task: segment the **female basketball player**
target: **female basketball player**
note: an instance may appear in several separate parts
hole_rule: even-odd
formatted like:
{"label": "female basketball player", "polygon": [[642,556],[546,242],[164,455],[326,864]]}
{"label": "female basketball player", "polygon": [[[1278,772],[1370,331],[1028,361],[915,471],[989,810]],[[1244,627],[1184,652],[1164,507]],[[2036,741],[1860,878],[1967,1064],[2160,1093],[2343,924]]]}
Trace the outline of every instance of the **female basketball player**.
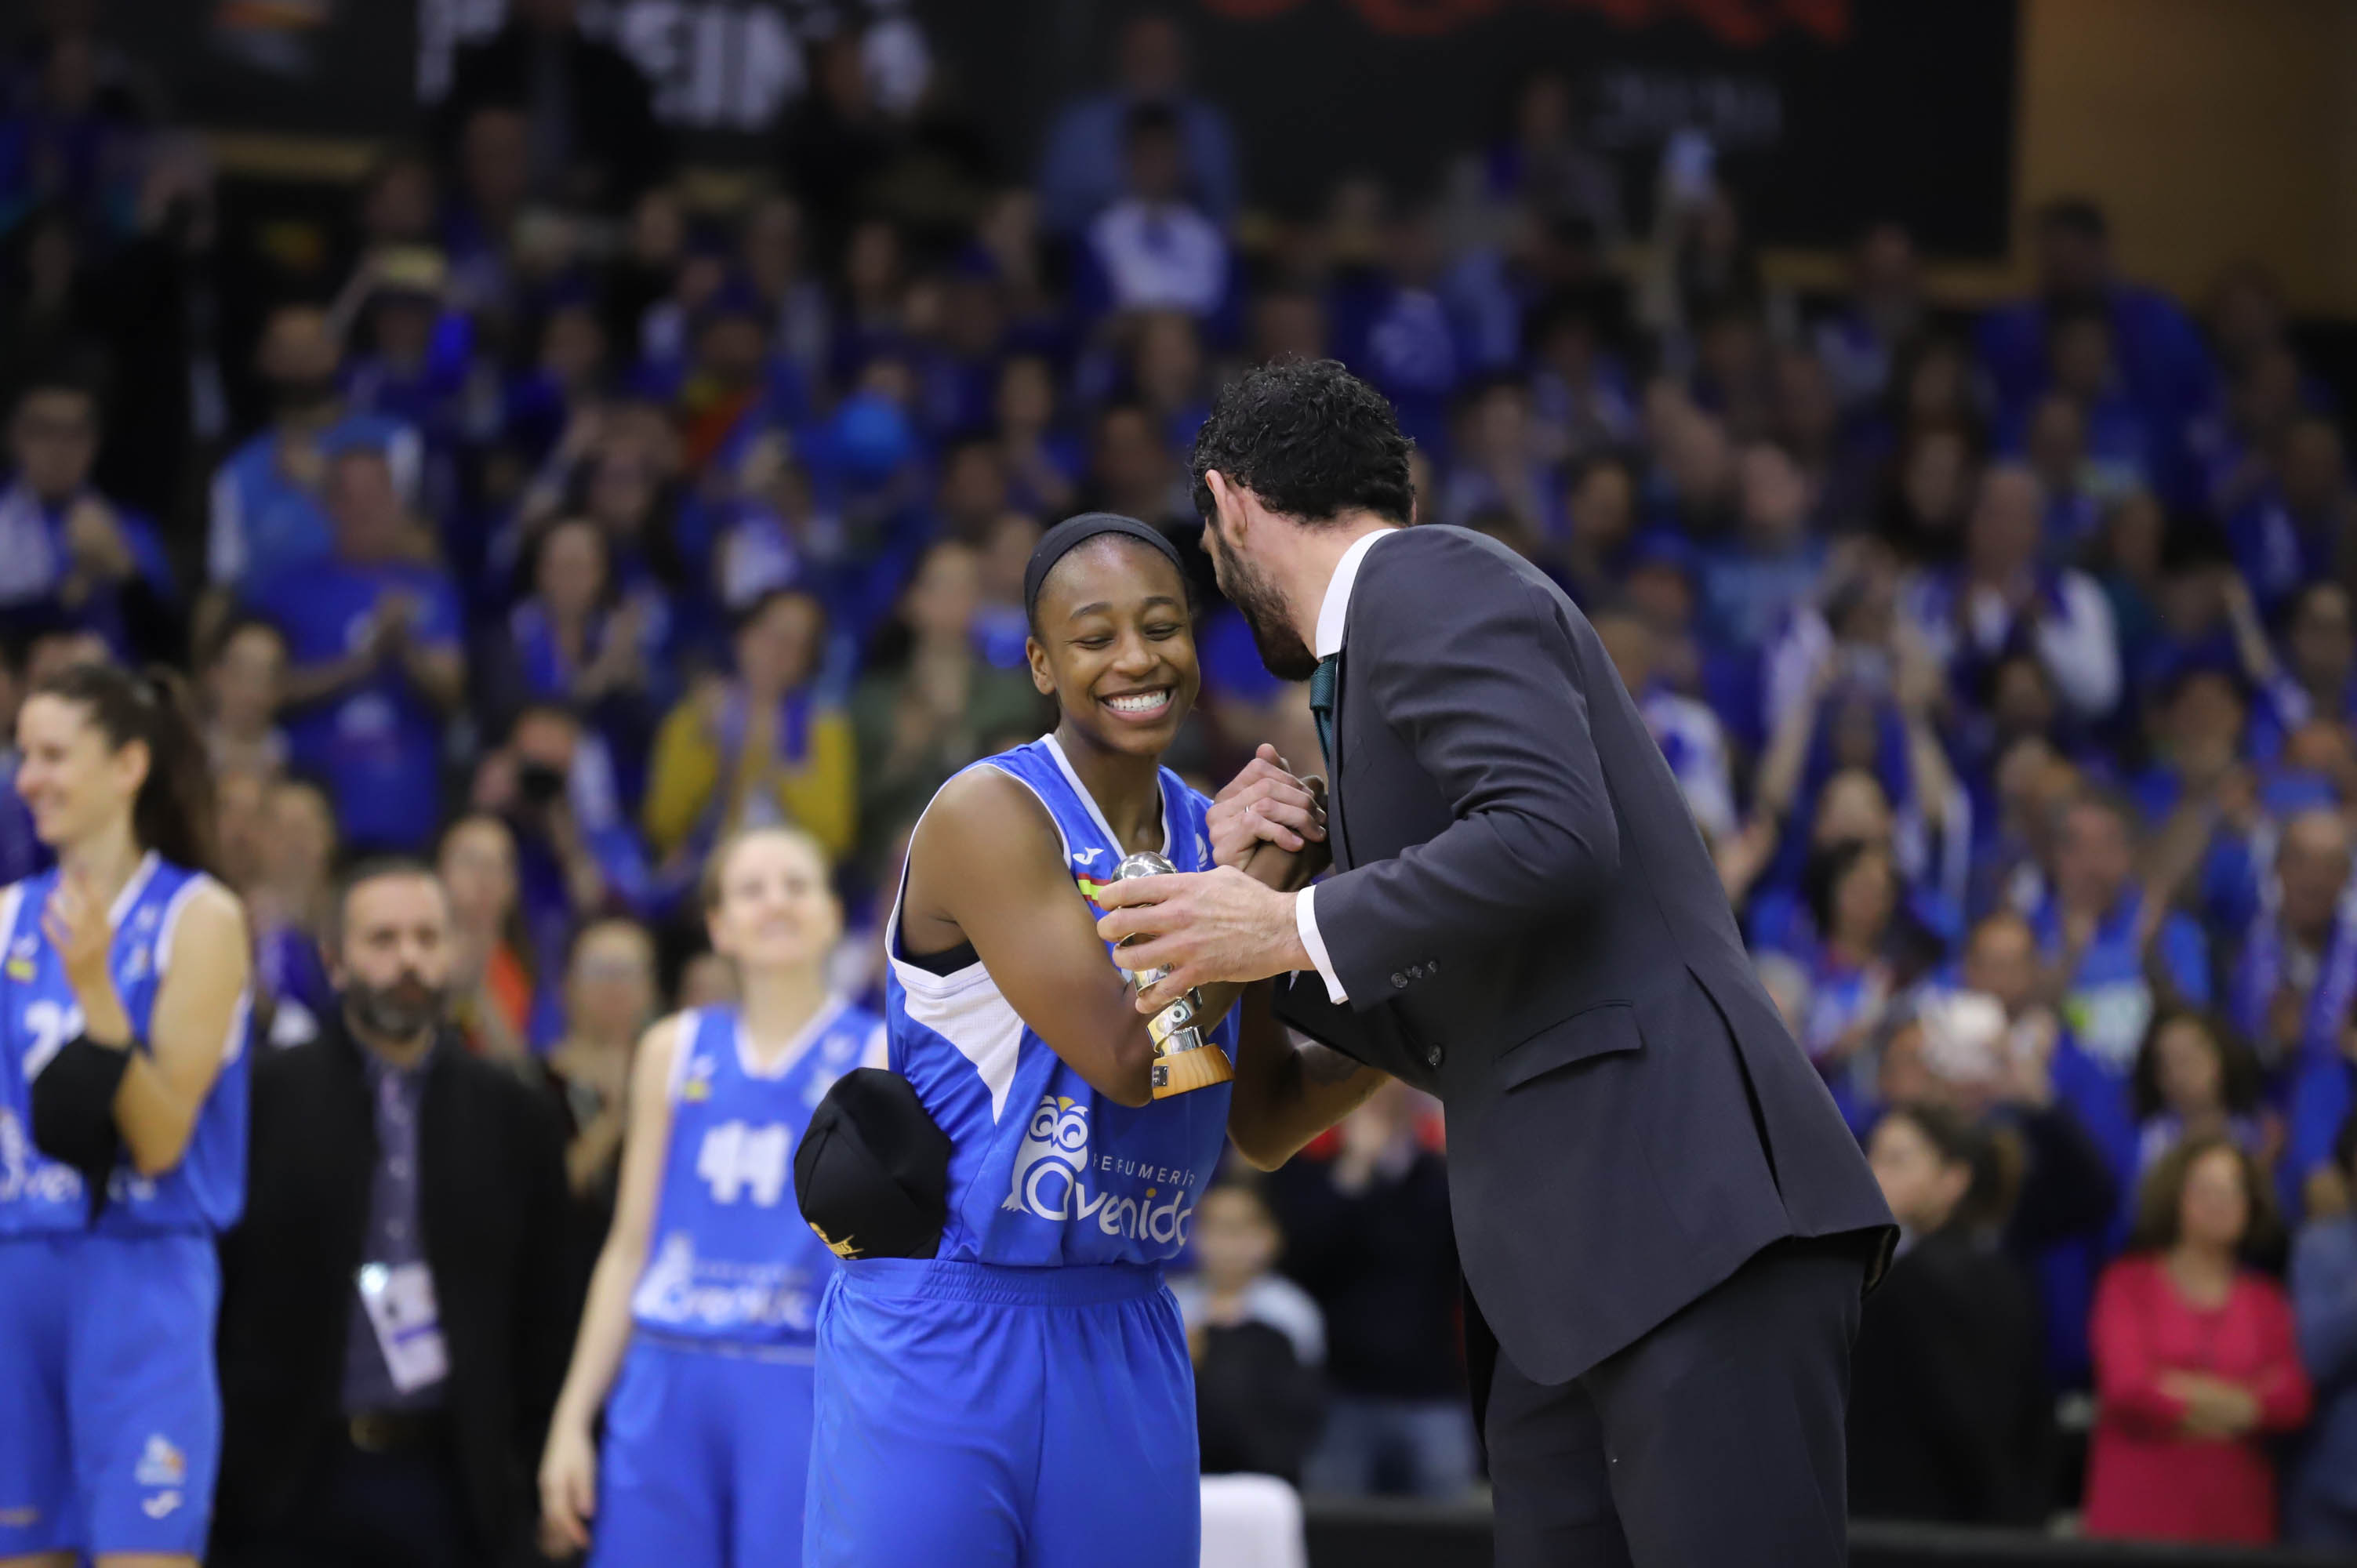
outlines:
{"label": "female basketball player", "polygon": [[109,666],[74,665],[42,681],[19,710],[17,788],[59,865],[0,894],[0,1565],[66,1568],[85,1558],[103,1568],[156,1568],[196,1562],[206,1537],[219,1455],[220,1407],[211,1352],[220,1287],[213,1235],[237,1219],[244,1191],[249,945],[240,902],[202,870],[211,818],[205,753],[172,688]]}
{"label": "female basketball player", "polygon": [[[1245,839],[1302,844],[1297,828],[1322,834],[1310,797],[1264,757],[1247,811],[1221,812],[1160,766],[1200,684],[1185,581],[1173,546],[1136,521],[1092,513],[1060,524],[1040,541],[1026,575],[1031,674],[1061,710],[1053,734],[968,768],[942,789],[915,831],[887,947],[889,1058],[951,1141],[947,1221],[936,1258],[855,1260],[831,1283],[822,1309],[805,1564],[958,1563],[963,1568],[1175,1567],[1198,1562],[1199,1511],[1193,1391],[1182,1325],[1160,1269],[1184,1245],[1193,1208],[1213,1176],[1232,1119],[1255,1162],[1274,1164],[1370,1093],[1381,1076],[1347,1063],[1307,1065],[1273,1029],[1251,1031],[1233,1081],[1151,1099],[1152,1039],[1107,945],[1097,937],[1090,895],[1129,853],[1155,850],[1186,872],[1240,858]],[[1238,1051],[1232,988],[1206,989],[1204,1016],[1231,1057]],[[1299,875],[1277,856],[1265,868],[1271,880]]]}
{"label": "female basketball player", "polygon": [[[778,829],[748,831],[723,843],[705,868],[704,898],[713,947],[738,968],[743,1002],[677,1015],[656,1024],[642,1039],[632,1072],[619,1195],[540,1469],[544,1538],[551,1548],[590,1546],[594,1564],[705,1567],[798,1563],[811,1434],[813,1340],[819,1294],[836,1262],[796,1212],[791,1159],[813,1109],[844,1072],[883,1062],[880,1021],[829,994],[825,964],[842,928],[823,852],[804,833]],[[590,1435],[601,1406],[607,1418],[601,1466]]]}

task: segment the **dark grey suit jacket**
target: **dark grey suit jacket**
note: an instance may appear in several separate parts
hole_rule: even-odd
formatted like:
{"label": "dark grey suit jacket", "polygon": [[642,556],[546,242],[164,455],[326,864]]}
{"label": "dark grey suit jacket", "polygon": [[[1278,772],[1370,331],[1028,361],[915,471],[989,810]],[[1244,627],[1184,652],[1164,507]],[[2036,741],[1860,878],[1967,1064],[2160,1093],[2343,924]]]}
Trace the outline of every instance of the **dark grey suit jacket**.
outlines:
{"label": "dark grey suit jacket", "polygon": [[1545,575],[1492,540],[1454,527],[1421,526],[1376,543],[1363,558],[1350,603],[1340,671],[1329,825],[1337,871],[1315,893],[1317,926],[1351,1001],[1337,1008],[1314,973],[1279,987],[1277,1015],[1297,1030],[1438,1095],[1447,1108],[1452,1208],[1464,1273],[1480,1316],[1523,1373],[1543,1384],[1567,1380],[1642,1336],[1778,1239],[1885,1230],[1892,1221],[1854,1138],[1755,976],[1710,857],[1667,766],[1587,618]]}

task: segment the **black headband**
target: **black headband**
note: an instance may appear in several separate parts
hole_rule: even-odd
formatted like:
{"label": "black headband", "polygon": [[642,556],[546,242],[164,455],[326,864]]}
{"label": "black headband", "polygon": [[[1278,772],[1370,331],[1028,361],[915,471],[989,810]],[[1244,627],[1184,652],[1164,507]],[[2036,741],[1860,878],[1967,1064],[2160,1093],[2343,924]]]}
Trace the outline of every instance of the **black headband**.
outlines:
{"label": "black headband", "polygon": [[1027,619],[1036,620],[1036,605],[1046,578],[1064,554],[1099,536],[1116,534],[1136,539],[1162,553],[1185,579],[1186,568],[1176,545],[1159,531],[1135,519],[1107,512],[1090,512],[1069,518],[1048,531],[1036,546],[1027,564],[1024,580],[1024,599]]}

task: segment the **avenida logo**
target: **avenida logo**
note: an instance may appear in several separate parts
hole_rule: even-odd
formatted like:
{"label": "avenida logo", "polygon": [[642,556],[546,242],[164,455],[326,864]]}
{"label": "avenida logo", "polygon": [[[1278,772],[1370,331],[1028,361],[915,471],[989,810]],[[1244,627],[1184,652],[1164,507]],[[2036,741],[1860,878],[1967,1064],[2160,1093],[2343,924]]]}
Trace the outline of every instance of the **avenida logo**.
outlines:
{"label": "avenida logo", "polygon": [[[1070,1099],[1050,1094],[1043,1097],[1032,1114],[1024,1143],[1014,1162],[1009,1193],[1001,1208],[1058,1222],[1093,1219],[1104,1235],[1170,1244],[1183,1243],[1195,1204],[1189,1199],[1192,1178],[1174,1170],[1162,1171],[1163,1181],[1134,1197],[1118,1197],[1110,1191],[1092,1191],[1085,1177],[1091,1166],[1089,1108]],[[1149,1167],[1109,1158],[1100,1163],[1118,1174],[1144,1175]]]}
{"label": "avenida logo", "polygon": [[1034,1112],[1024,1144],[1014,1162],[1010,1191],[1002,1207],[1008,1211],[1027,1210],[1050,1219],[1068,1217],[1071,1191],[1087,1165],[1088,1110],[1070,1099],[1048,1094]]}

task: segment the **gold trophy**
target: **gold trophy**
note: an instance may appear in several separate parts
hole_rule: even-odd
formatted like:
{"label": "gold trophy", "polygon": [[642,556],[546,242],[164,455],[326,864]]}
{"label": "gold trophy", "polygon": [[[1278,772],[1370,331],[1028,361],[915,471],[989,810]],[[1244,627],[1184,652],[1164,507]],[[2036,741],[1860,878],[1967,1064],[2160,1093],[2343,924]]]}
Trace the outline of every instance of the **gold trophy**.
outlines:
{"label": "gold trophy", "polygon": [[[1157,1050],[1151,1079],[1153,1099],[1159,1100],[1232,1079],[1235,1070],[1222,1049],[1206,1037],[1201,1016],[1203,1005],[1200,993],[1192,988],[1149,1020],[1149,1033]],[[1175,873],[1176,867],[1159,853],[1141,852],[1123,858],[1114,874],[1114,881]],[[1165,968],[1140,972],[1124,970],[1137,988],[1147,986],[1168,973]]]}

